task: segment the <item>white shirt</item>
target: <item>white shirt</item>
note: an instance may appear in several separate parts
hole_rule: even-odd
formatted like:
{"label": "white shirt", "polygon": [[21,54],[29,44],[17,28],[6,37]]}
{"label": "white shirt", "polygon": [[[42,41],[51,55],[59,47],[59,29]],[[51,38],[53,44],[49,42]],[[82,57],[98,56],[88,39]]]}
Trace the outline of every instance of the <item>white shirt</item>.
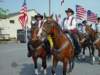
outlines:
{"label": "white shirt", "polygon": [[96,25],[94,24],[92,24],[92,29],[96,31]]}
{"label": "white shirt", "polygon": [[100,32],[100,23],[96,25],[97,27],[97,32]]}
{"label": "white shirt", "polygon": [[41,27],[42,21],[43,20],[39,20],[38,25],[39,29]]}
{"label": "white shirt", "polygon": [[83,33],[87,33],[86,30],[86,26],[84,24],[83,26]]}
{"label": "white shirt", "polygon": [[[70,16],[67,20],[67,17],[63,24],[63,29],[73,30],[73,29],[77,28],[76,23],[76,21],[74,17],[72,16]],[[71,22],[72,20],[72,24]],[[73,25],[70,25],[71,24]]]}

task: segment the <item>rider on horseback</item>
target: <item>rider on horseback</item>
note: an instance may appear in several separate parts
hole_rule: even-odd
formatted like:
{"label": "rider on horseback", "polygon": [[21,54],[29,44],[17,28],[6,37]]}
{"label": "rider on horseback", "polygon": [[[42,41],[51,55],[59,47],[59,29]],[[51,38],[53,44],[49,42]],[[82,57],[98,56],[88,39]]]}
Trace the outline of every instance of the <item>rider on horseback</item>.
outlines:
{"label": "rider on horseback", "polygon": [[[94,44],[97,46],[98,50],[99,61],[100,61],[100,17],[97,18],[96,30],[98,39],[96,40]],[[100,64],[100,63],[99,63],[99,64]]]}
{"label": "rider on horseback", "polygon": [[80,46],[78,42],[76,37],[77,33],[76,21],[74,17],[73,18],[74,12],[71,8],[68,8],[68,10],[65,10],[65,11],[67,15],[67,16],[68,17],[64,18],[63,23],[63,28],[62,28],[64,32],[69,34],[70,35],[72,40],[75,47],[75,55],[77,56],[81,51]]}
{"label": "rider on horseback", "polygon": [[97,32],[99,37],[100,37],[99,33],[100,35],[100,17],[98,17],[97,20],[96,28],[96,32]]}
{"label": "rider on horseback", "polygon": [[[43,24],[43,16],[39,14],[35,15],[34,19],[35,17],[35,23],[30,23],[32,24],[31,27],[31,32],[33,27],[38,27],[38,29],[42,29],[41,28]],[[51,36],[47,36],[47,38],[48,39],[44,40],[44,45],[45,43],[44,48],[45,48],[48,55],[50,54],[50,49],[54,48],[53,47],[53,44]],[[29,50],[30,46],[29,46],[30,44],[32,48],[32,31],[31,33],[31,38],[28,42],[28,52],[27,56],[29,57],[33,56],[31,54],[30,48]]]}
{"label": "rider on horseback", "polygon": [[[35,22],[33,23],[32,21],[31,26],[31,36],[32,34],[32,28],[36,26],[38,26],[38,28],[40,28],[43,22],[43,16],[39,14],[38,14],[34,16]],[[28,45],[33,45],[32,44],[32,35],[31,38],[28,42]],[[33,56],[31,54],[31,50],[30,52],[28,48],[28,52],[27,56],[29,57]],[[29,47],[30,46],[28,46],[28,47]]]}

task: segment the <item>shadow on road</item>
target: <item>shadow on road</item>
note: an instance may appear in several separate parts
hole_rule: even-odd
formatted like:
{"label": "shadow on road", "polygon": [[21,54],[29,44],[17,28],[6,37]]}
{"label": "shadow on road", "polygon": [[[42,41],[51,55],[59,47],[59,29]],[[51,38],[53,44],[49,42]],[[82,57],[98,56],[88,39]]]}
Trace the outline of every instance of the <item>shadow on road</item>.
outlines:
{"label": "shadow on road", "polygon": [[23,66],[20,72],[20,75],[34,75],[34,70],[33,66],[34,68],[33,64],[23,64]]}
{"label": "shadow on road", "polygon": [[[34,70],[34,65],[32,64],[23,64],[23,68],[21,70],[19,75],[35,75]],[[62,73],[62,66],[60,65],[58,65],[56,69],[56,75],[61,75]],[[48,66],[47,69],[47,75],[52,75],[51,70],[51,66]],[[39,73],[39,75],[44,75],[42,71],[40,71],[40,63],[38,67]]]}

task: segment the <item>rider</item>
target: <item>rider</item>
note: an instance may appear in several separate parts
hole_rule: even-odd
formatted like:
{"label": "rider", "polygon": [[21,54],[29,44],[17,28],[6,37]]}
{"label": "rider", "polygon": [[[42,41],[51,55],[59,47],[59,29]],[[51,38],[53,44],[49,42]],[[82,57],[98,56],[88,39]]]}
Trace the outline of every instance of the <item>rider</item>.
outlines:
{"label": "rider", "polygon": [[[34,16],[35,21],[33,22],[35,23],[31,22],[31,31],[34,26],[38,26],[38,28],[40,28],[43,22],[43,16],[39,14],[38,14]],[[28,42],[28,52],[27,56],[29,57],[33,56],[31,55],[30,46],[29,48],[30,44],[32,47],[32,35]]]}
{"label": "rider", "polygon": [[86,33],[86,32],[85,28],[87,24],[87,21],[85,20],[83,21],[82,22],[82,30],[85,35]]}
{"label": "rider", "polygon": [[80,46],[76,38],[77,32],[76,19],[72,16],[74,15],[74,11],[70,8],[67,8],[69,9],[65,10],[67,17],[63,19],[63,27],[62,28],[65,33],[69,33],[70,37],[71,36],[73,43],[75,47],[75,55],[78,56],[78,55],[81,51]]}
{"label": "rider", "polygon": [[[98,38],[100,38],[100,17],[97,18],[96,30]],[[99,60],[100,62],[100,51],[98,51]],[[98,40],[98,39],[97,38],[97,40]]]}
{"label": "rider", "polygon": [[[43,16],[39,14],[37,14],[36,16],[35,14],[34,20],[35,18],[35,22],[33,23],[31,23],[31,30],[34,26],[38,26],[39,30],[42,26],[43,24]],[[48,54],[50,54],[50,50],[48,49],[53,48],[53,43],[51,37],[52,36],[48,36],[46,40],[44,40],[45,47]],[[31,54],[31,51],[29,49],[29,45],[33,46],[32,45],[32,40],[31,38],[28,42],[28,52],[27,56],[29,57],[33,56]],[[32,37],[32,36],[31,35],[31,37]]]}
{"label": "rider", "polygon": [[96,30],[100,35],[100,17],[97,18]]}
{"label": "rider", "polygon": [[43,22],[43,16],[41,14],[37,14],[36,16],[35,14],[34,20],[35,18],[35,23],[32,24],[32,26],[38,26],[40,28]]}

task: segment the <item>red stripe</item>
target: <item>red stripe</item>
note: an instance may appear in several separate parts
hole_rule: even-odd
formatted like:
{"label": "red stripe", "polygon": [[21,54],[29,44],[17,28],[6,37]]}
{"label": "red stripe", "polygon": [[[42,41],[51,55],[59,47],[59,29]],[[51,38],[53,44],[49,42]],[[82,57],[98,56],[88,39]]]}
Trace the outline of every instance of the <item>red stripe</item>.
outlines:
{"label": "red stripe", "polygon": [[77,19],[83,19],[86,15],[86,11],[82,6],[78,5],[76,7],[76,15]]}
{"label": "red stripe", "polygon": [[19,19],[18,19],[22,26],[22,28],[24,28],[28,20],[27,9],[26,5],[23,5],[20,11],[20,14]]}

